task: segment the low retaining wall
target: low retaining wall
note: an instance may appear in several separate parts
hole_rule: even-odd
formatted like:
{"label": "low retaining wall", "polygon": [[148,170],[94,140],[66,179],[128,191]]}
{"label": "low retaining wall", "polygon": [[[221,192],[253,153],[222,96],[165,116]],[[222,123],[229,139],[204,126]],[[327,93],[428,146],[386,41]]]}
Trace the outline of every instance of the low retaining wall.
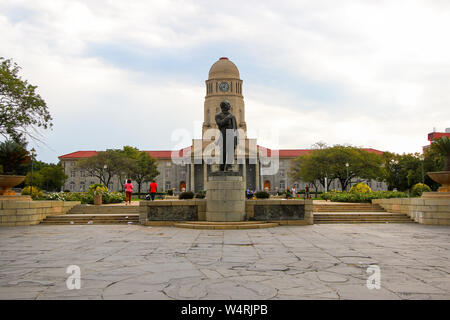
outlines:
{"label": "low retaining wall", "polygon": [[309,199],[296,200],[298,199],[286,200],[278,200],[268,199],[266,200],[246,200],[246,211],[248,220],[276,222],[282,225],[288,224],[289,225],[302,225],[313,224],[313,201]]}
{"label": "low retaining wall", "polygon": [[50,215],[58,215],[65,214],[74,206],[81,203],[78,201],[26,201],[4,200],[0,200],[0,226],[26,226],[39,224],[43,220]]}
{"label": "low retaining wall", "polygon": [[[265,221],[276,222],[282,225],[302,225],[313,224],[313,208],[312,200],[245,200],[246,212],[246,219],[256,221]],[[206,221],[206,199],[194,199],[192,200],[176,200],[170,201],[166,200],[144,201],[139,202],[140,209],[139,218],[140,224],[149,225],[171,225],[175,222],[184,221]]]}
{"label": "low retaining wall", "polygon": [[372,204],[378,204],[386,210],[386,211],[394,213],[404,213],[411,217],[411,219],[421,224],[440,225],[450,225],[450,199],[434,199],[412,198],[394,198],[392,199],[376,199],[372,200]]}
{"label": "low retaining wall", "polygon": [[191,200],[162,200],[148,201],[144,200],[139,202],[140,209],[139,218],[140,224],[161,225],[172,224],[173,222],[186,221],[206,221],[206,199],[193,199]]}

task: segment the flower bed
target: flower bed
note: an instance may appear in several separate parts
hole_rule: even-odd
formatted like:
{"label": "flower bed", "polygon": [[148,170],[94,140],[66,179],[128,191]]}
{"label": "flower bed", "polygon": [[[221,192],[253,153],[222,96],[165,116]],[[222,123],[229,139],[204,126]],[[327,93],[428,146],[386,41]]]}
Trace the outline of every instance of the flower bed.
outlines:
{"label": "flower bed", "polygon": [[[71,201],[79,201],[83,204],[94,204],[94,196],[92,192],[57,192],[55,193],[46,194],[39,198],[39,200],[50,200]],[[102,192],[102,201],[104,204],[113,203],[119,203],[125,201],[125,194],[117,192]]]}

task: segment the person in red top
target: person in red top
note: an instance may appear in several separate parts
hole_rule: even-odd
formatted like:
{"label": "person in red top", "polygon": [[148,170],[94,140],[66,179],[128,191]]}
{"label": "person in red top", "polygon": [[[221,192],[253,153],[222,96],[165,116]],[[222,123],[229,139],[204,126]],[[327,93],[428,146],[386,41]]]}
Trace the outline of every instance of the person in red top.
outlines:
{"label": "person in red top", "polygon": [[130,179],[128,179],[126,185],[125,183],[126,199],[126,205],[128,205],[128,202],[131,206],[131,200],[132,196],[133,186]]}
{"label": "person in red top", "polygon": [[150,185],[150,195],[153,202],[155,199],[155,198],[157,191],[157,184],[154,179],[153,181],[152,179],[152,183]]}

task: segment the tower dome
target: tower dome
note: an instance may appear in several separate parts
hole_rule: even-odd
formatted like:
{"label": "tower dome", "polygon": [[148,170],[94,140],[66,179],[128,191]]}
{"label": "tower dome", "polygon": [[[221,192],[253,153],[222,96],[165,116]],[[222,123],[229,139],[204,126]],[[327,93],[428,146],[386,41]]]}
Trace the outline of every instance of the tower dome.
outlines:
{"label": "tower dome", "polygon": [[235,78],[239,79],[240,78],[239,73],[239,71],[235,64],[227,58],[226,57],[222,57],[211,66],[209,73],[209,78],[207,79],[228,78]]}

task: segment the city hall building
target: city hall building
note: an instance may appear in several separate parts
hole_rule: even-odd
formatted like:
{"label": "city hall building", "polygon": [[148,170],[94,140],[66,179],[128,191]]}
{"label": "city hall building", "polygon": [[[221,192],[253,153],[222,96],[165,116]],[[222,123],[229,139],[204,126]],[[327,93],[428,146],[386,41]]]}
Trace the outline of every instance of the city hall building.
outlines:
{"label": "city hall building", "polygon": [[[238,148],[241,152],[241,156],[237,164],[233,165],[232,170],[239,171],[244,178],[248,189],[255,190],[266,190],[274,192],[295,186],[298,191],[304,189],[306,183],[294,180],[290,177],[289,172],[296,157],[309,153],[312,149],[297,149],[271,150],[257,145],[256,139],[250,139],[246,137],[247,127],[245,119],[245,108],[243,92],[243,82],[240,78],[239,70],[234,63],[224,56],[214,63],[210,69],[208,78],[205,82],[206,88],[206,95],[204,105],[204,119],[202,127],[203,137],[208,136],[209,129],[217,129],[215,115],[220,112],[220,103],[225,100],[229,101],[231,105],[231,113],[235,116],[241,139]],[[169,151],[146,151],[151,156],[157,160],[159,174],[155,179],[159,187],[159,191],[175,190],[176,192],[187,191],[198,192],[205,189],[207,179],[211,172],[219,169],[211,157],[203,157],[204,153],[209,150],[214,142],[211,137],[207,139],[194,139],[192,145],[177,152]],[[99,179],[76,167],[77,161],[97,155],[98,151],[77,151],[59,157],[65,172],[68,177],[63,190],[78,191],[87,191],[91,184],[99,183]],[[386,184],[378,181],[365,181],[374,190],[387,190]],[[117,177],[113,177],[108,188],[112,191],[121,191],[121,184]],[[340,189],[339,181],[333,181],[329,189]],[[383,152],[373,149],[364,149],[370,152],[381,154]],[[143,192],[148,191],[149,183],[142,185]],[[172,159],[176,153],[176,162]],[[276,168],[275,172],[269,168]]]}

